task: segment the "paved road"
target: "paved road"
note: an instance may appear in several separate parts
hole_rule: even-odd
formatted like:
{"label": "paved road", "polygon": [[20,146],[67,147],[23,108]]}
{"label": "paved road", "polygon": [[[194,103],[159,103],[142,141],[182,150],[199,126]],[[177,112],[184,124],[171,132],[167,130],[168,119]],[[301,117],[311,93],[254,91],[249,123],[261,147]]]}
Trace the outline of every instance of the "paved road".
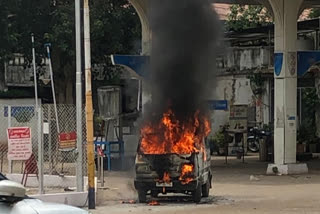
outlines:
{"label": "paved road", "polygon": [[[120,173],[109,174],[107,178],[107,185],[109,189],[99,192],[99,201],[100,205],[92,214],[117,213],[123,213],[142,214],[146,213],[175,214],[198,213],[196,214],[217,213],[280,213],[286,214],[307,213],[320,213],[320,205],[319,201],[320,195],[320,161],[309,162],[310,174],[297,176],[265,176],[266,164],[261,163],[248,159],[246,164],[242,164],[237,160],[231,160],[227,166],[219,159],[215,159],[213,168],[215,177],[213,188],[210,193],[210,197],[201,204],[196,204],[184,201],[182,197],[181,202],[175,199],[169,200],[159,200],[161,206],[151,206],[144,204],[121,204],[121,201],[126,201],[137,198],[132,186],[132,179],[129,174],[125,175]],[[254,175],[254,179],[250,179],[250,175]]]}

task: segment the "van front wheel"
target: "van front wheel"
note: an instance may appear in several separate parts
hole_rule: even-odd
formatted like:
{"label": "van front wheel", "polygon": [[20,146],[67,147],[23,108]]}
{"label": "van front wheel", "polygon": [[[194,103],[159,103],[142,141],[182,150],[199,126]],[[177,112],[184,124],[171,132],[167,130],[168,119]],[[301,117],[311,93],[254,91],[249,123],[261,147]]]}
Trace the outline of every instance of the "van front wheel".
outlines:
{"label": "van front wheel", "polygon": [[194,190],[192,197],[193,195],[193,198],[194,202],[199,203],[201,200],[202,194],[202,190],[201,185],[198,185],[195,191]]}
{"label": "van front wheel", "polygon": [[203,185],[202,186],[202,196],[204,197],[208,197],[209,196],[210,186],[210,179],[208,178],[206,183]]}
{"label": "van front wheel", "polygon": [[146,197],[146,191],[140,190],[138,190],[138,197],[139,203],[146,203],[147,198]]}

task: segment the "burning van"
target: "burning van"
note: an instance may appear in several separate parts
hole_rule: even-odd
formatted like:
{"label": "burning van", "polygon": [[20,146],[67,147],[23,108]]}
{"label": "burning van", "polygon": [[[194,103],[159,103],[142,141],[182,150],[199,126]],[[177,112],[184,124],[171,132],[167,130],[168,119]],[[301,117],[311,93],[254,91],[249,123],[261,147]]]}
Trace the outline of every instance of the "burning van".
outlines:
{"label": "burning van", "polygon": [[134,184],[138,194],[139,202],[146,202],[147,195],[151,195],[152,197],[156,197],[160,194],[173,193],[184,193],[192,196],[195,202],[199,202],[202,197],[208,197],[211,186],[212,174],[210,168],[210,148],[205,139],[210,131],[210,124],[208,119],[198,111],[194,113],[193,117],[185,121],[179,121],[173,111],[169,110],[156,122],[150,122],[145,124],[141,130],[141,136],[138,148],[135,165],[136,175]]}

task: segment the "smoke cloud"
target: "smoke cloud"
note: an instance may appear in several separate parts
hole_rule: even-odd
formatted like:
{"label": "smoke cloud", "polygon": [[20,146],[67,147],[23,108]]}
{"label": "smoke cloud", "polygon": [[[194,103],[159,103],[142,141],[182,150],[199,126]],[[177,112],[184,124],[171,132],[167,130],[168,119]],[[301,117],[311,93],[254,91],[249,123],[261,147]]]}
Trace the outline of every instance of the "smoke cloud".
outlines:
{"label": "smoke cloud", "polygon": [[211,3],[207,0],[152,0],[150,3],[149,16],[151,23],[152,34],[153,40],[150,66],[151,74],[151,84],[152,102],[147,108],[147,115],[160,116],[170,107],[175,113],[177,118],[182,120],[190,118],[195,111],[205,107],[205,100],[213,93],[214,87],[216,56],[218,40],[221,30],[218,18]]}

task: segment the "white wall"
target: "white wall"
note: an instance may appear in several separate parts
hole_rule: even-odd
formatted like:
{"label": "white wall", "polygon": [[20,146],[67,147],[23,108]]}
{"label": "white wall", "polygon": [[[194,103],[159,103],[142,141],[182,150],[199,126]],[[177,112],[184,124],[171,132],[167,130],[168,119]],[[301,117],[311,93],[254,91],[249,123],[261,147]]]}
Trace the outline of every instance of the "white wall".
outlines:
{"label": "white wall", "polygon": [[238,104],[253,105],[253,96],[252,91],[250,85],[250,80],[243,76],[236,76],[238,77],[230,76],[225,76],[221,77],[218,77],[216,84],[215,92],[212,98],[214,100],[228,100],[228,110],[224,111],[225,110],[218,110],[212,111],[211,117],[212,127],[212,132],[214,133],[219,130],[219,126],[226,124],[229,120],[229,110],[230,104]]}
{"label": "white wall", "polygon": [[[233,47],[228,49],[227,49],[226,53],[221,56],[217,58],[217,65],[219,69],[219,70],[228,72],[233,71],[240,72],[246,72],[249,70],[254,70],[258,68],[267,68],[269,65],[270,51],[268,47]],[[273,48],[271,51],[273,52]]]}

